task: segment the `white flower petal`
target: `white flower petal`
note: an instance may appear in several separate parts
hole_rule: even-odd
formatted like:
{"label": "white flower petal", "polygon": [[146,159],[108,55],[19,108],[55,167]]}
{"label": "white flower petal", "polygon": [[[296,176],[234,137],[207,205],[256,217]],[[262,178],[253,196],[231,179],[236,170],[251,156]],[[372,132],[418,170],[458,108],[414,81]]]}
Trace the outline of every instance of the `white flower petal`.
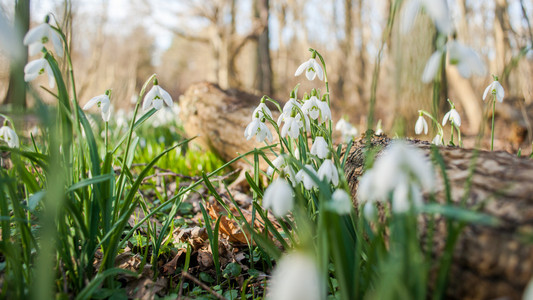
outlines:
{"label": "white flower petal", "polygon": [[143,102],[142,109],[144,110],[148,110],[152,105],[152,103],[157,94],[158,89],[153,86],[150,90],[145,96]]}
{"label": "white flower petal", "polygon": [[302,63],[297,69],[294,75],[294,76],[298,76],[302,74],[304,70],[307,70],[308,68],[308,61],[307,61],[303,63]]}
{"label": "white flower petal", "polygon": [[435,77],[440,68],[443,52],[439,50],[436,50],[431,56],[428,60],[424,69],[422,76],[422,82],[427,83],[431,82]]}
{"label": "white flower petal", "polygon": [[159,89],[159,93],[161,97],[165,103],[168,107],[172,107],[173,105],[173,103],[171,95],[169,93],[159,86],[158,85]]}
{"label": "white flower petal", "polygon": [[43,23],[29,30],[25,36],[23,40],[23,44],[27,46],[34,43],[41,43],[42,37],[46,35],[49,29],[50,25],[46,23]]}
{"label": "white flower petal", "polygon": [[271,183],[266,190],[264,194],[263,201],[263,206],[268,209],[271,209],[275,216],[281,217],[287,214],[293,207],[293,202],[294,202],[292,189],[289,183],[283,179],[279,178]]}
{"label": "white flower petal", "polygon": [[51,40],[54,48],[58,57],[63,57],[63,45],[61,39],[59,35],[55,30],[50,27],[49,30],[49,37]]}

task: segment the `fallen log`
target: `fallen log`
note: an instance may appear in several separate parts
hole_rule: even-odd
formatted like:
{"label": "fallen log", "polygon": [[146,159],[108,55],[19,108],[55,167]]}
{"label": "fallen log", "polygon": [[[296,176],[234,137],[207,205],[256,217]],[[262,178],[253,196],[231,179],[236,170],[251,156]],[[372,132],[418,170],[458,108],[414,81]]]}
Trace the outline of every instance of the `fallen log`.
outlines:
{"label": "fallen log", "polygon": [[[455,299],[521,299],[523,291],[533,275],[533,246],[531,237],[533,236],[533,159],[520,158],[503,151],[492,152],[452,147],[439,147],[439,152],[444,161],[446,173],[450,183],[452,203],[460,205],[466,190],[466,182],[471,176],[471,183],[466,200],[466,207],[500,219],[499,225],[492,227],[472,224],[465,227],[455,246],[452,265],[448,280],[447,297]],[[359,178],[363,173],[364,157],[366,138],[360,138],[354,142],[354,146],[348,155],[345,168],[346,175],[354,202],[357,206],[356,192]],[[432,252],[433,257],[440,257],[443,253],[447,234],[444,218],[437,218],[433,249],[424,249]],[[435,197],[437,202],[446,203],[445,186],[440,169],[436,167],[437,187]],[[388,137],[374,136],[371,140],[371,146],[387,146],[391,141]],[[430,156],[430,143],[420,141],[409,141]],[[421,216],[420,224],[426,224],[427,216]],[[472,173],[469,169],[473,161],[475,165]],[[425,228],[420,228],[422,235]]]}
{"label": "fallen log", "polygon": [[[244,136],[244,130],[251,120],[253,111],[260,103],[261,96],[237,90],[222,90],[218,85],[206,82],[191,85],[179,99],[180,115],[185,131],[189,137],[199,136],[193,141],[204,149],[209,150],[221,157],[224,161],[228,161],[245,152],[265,146],[265,144],[256,142],[255,137],[248,141]],[[277,110],[271,103],[266,102],[276,121],[278,115]],[[272,126],[266,122],[274,136],[274,143],[277,143],[277,136],[274,132]]]}

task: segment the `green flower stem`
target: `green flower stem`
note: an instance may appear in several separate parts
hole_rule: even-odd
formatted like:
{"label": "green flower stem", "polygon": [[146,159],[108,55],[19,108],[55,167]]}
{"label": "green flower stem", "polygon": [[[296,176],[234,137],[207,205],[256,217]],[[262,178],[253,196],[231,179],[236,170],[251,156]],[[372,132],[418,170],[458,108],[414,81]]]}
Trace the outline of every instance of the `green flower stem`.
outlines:
{"label": "green flower stem", "polygon": [[108,148],[108,126],[109,122],[107,120],[105,123],[105,144],[104,142],[105,147],[104,149],[106,154],[107,154]]}
{"label": "green flower stem", "polygon": [[496,99],[496,95],[493,94],[493,99],[492,116],[491,133],[491,145],[490,150],[493,151],[494,139],[494,129],[495,111]]}
{"label": "green flower stem", "polygon": [[[128,134],[127,142],[121,168],[122,172],[119,176],[117,187],[116,198],[117,204],[119,203],[122,196],[123,191],[125,183],[125,174],[126,164],[128,160],[135,121],[140,106],[141,100],[146,91],[146,89],[149,83],[152,82],[156,75],[157,74],[152,74],[146,81],[143,85],[141,90],[138,96],[135,107],[133,116],[131,120],[129,129]],[[119,205],[115,205],[113,212],[112,223],[116,223],[119,210]]]}

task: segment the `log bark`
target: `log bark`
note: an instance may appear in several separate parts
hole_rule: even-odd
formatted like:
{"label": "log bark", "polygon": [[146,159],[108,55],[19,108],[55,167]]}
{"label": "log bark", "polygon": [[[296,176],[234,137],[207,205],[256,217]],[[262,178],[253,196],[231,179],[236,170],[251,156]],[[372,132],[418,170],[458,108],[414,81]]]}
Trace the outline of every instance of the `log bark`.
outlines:
{"label": "log bark", "polygon": [[[495,152],[479,151],[475,160],[475,150],[453,147],[439,147],[439,153],[443,157],[451,189],[451,196],[453,203],[459,205],[465,193],[465,184],[470,176],[469,168],[474,160],[475,166],[471,180],[472,184],[466,199],[466,207],[500,219],[499,225],[494,227],[478,225],[468,225],[461,234],[455,246],[446,297],[452,299],[520,299],[527,283],[533,277],[533,245],[531,239],[533,232],[533,160],[519,157],[500,151]],[[364,137],[355,141],[354,146],[348,155],[345,170],[354,201],[357,205],[356,193],[359,178],[363,173],[365,141]],[[445,220],[440,218],[437,223],[434,239],[434,249],[429,249],[435,257],[440,257],[443,252],[447,234]],[[435,169],[437,180],[436,200],[440,203],[445,203],[445,189],[440,169]],[[371,144],[385,146],[392,142],[388,137],[376,136],[371,139]],[[430,146],[427,142],[411,141],[411,142],[430,156]],[[426,224],[427,216],[421,216],[420,225]],[[422,235],[425,228],[419,228]]]}

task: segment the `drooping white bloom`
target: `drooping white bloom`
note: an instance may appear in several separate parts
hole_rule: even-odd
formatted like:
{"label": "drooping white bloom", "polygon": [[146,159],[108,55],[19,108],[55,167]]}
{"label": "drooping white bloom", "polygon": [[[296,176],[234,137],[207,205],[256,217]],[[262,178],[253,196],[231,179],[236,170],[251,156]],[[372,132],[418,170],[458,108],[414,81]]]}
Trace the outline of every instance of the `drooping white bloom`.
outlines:
{"label": "drooping white bloom", "polygon": [[426,134],[428,133],[428,125],[425,119],[422,115],[420,115],[416,122],[415,127],[415,134],[421,134],[423,131],[425,135]]}
{"label": "drooping white bloom", "polygon": [[19,139],[17,135],[13,129],[5,125],[0,128],[0,140],[2,140],[7,143],[10,148],[20,147],[19,146]]}
{"label": "drooping white bloom", "polygon": [[485,90],[483,96],[483,100],[484,102],[486,98],[489,93],[492,95],[492,94],[496,95],[496,99],[501,103],[502,102],[505,95],[505,92],[502,86],[499,82],[500,81],[494,80]]}
{"label": "drooping white bloom", "polygon": [[147,110],[153,106],[157,111],[163,107],[163,102],[168,105],[166,106],[173,107],[173,102],[171,97],[169,93],[162,88],[158,84],[154,84],[150,91],[145,95],[143,102],[143,107],[142,105],[143,110]]}
{"label": "drooping white bloom", "polygon": [[28,31],[23,40],[23,44],[29,47],[29,55],[31,56],[39,53],[46,43],[51,40],[55,51],[58,56],[61,57],[63,56],[63,47],[60,36],[48,23],[44,23],[36,27],[35,27]]}
{"label": "drooping white bloom", "polygon": [[424,69],[422,76],[422,82],[427,83],[433,80],[439,70],[442,58],[442,56],[444,52],[440,50],[436,50],[431,56],[428,60]]}
{"label": "drooping white bloom", "polygon": [[325,295],[323,295],[323,278],[313,258],[302,252],[294,252],[284,256],[278,263],[273,272],[266,298],[269,300],[317,300],[325,299]]}
{"label": "drooping white bloom", "polygon": [[327,102],[319,100],[316,96],[311,96],[310,99],[306,100],[301,108],[304,113],[308,115],[311,119],[316,120],[321,116],[321,124],[331,118],[331,111],[327,103]]}
{"label": "drooping white bloom", "polygon": [[468,78],[473,74],[480,76],[484,75],[486,72],[486,68],[484,63],[476,52],[472,49],[454,40],[447,42],[448,58],[450,65],[456,65],[457,69],[463,78]]}
{"label": "drooping white bloom", "polygon": [[329,152],[328,148],[328,144],[322,136],[317,136],[310,150],[310,153],[322,159],[326,158]]}
{"label": "drooping white bloom", "polygon": [[306,76],[309,81],[314,80],[317,75],[320,80],[323,80],[324,75],[323,72],[322,68],[318,62],[313,58],[312,58],[307,61],[301,64],[298,68],[295,73],[295,76],[298,76],[303,73],[304,69],[306,72]]}
{"label": "drooping white bloom", "polygon": [[267,209],[271,209],[275,216],[281,217],[287,214],[293,207],[293,202],[294,202],[292,189],[289,183],[284,179],[278,178],[271,183],[266,190],[264,194],[263,201],[263,206]]}
{"label": "drooping white bloom", "polygon": [[[279,155],[279,156],[275,158],[272,162],[272,163],[276,169],[279,169],[286,164],[285,161],[285,159],[283,155]],[[275,170],[274,169],[272,166],[269,166],[267,170],[267,174],[268,176],[272,176]]]}
{"label": "drooping white bloom", "polygon": [[302,121],[302,117],[300,113],[299,113],[294,116],[282,119],[285,123],[283,127],[282,126],[281,135],[282,137],[286,137],[288,135],[292,138],[296,138],[298,137],[300,133],[300,129],[305,127],[306,131],[309,132],[310,130],[310,123],[308,117],[304,113],[304,117]]}
{"label": "drooping white bloom", "polygon": [[24,81],[28,82],[32,81],[40,75],[46,72],[48,79],[48,84],[51,89],[55,87],[55,78],[52,70],[47,60],[43,58],[34,60],[25,65],[24,71],[25,75],[24,76]]}
{"label": "drooping white bloom", "polygon": [[438,30],[440,32],[446,35],[450,34],[453,30],[453,26],[451,20],[446,0],[409,0],[405,5],[402,12],[400,27],[402,33],[406,33],[411,30],[417,16],[422,9],[427,13],[434,23]]}
{"label": "drooping white bloom", "polygon": [[266,105],[264,102],[261,102],[255,110],[254,110],[252,118],[262,118],[266,115],[265,114],[272,118],[272,114],[270,110]]}
{"label": "drooping white bloom", "polygon": [[442,124],[443,126],[446,125],[447,121],[450,120],[450,123],[451,121],[452,125],[461,126],[461,119],[459,113],[455,110],[457,109],[453,108],[445,114],[443,118]]}
{"label": "drooping white bloom", "polygon": [[[486,72],[486,68],[484,63],[476,52],[470,48],[454,40],[451,40],[446,45],[446,49],[448,53],[448,61],[450,65],[455,65],[462,77],[467,78],[473,75],[484,75]],[[442,57],[444,54],[444,50],[436,50],[429,59],[423,71],[422,80],[425,83],[432,81],[435,77],[439,69]]]}
{"label": "drooping white bloom", "polygon": [[344,119],[340,119],[336,124],[335,128],[336,130],[341,132],[342,138],[345,143],[349,142],[353,137],[357,136],[358,132],[357,128],[356,128],[351,124],[345,120]]}
{"label": "drooping white bloom", "polygon": [[339,182],[339,177],[337,169],[335,165],[332,160],[328,159],[326,159],[322,164],[319,169],[317,174],[319,179],[322,180],[326,179],[326,181],[331,183],[335,186],[337,186]]}
{"label": "drooping white bloom", "polygon": [[342,189],[337,189],[332,195],[332,202],[333,208],[337,213],[342,215],[344,214],[348,214],[351,212],[352,206],[353,205],[351,199],[350,195],[344,190]]}
{"label": "drooping white bloom", "polygon": [[377,124],[375,134],[378,135],[378,136],[383,134],[382,123],[381,119],[380,119]]}
{"label": "drooping white bloom", "polygon": [[109,96],[105,94],[91,98],[85,105],[84,104],[83,110],[87,110],[94,106],[96,104],[99,109],[100,107],[102,117],[105,122],[108,122],[110,118],[111,112],[111,108]]}
{"label": "drooping white bloom", "polygon": [[297,107],[301,109],[302,105],[294,98],[290,98],[288,102],[284,105],[283,110],[279,117],[277,121],[277,125],[281,127],[281,124],[285,119],[290,117],[295,109],[297,109],[294,107]]}
{"label": "drooping white bloom", "polygon": [[435,183],[433,168],[430,162],[421,150],[402,141],[393,141],[384,151],[386,152],[377,159],[372,169],[368,170],[361,178],[358,187],[357,196],[362,204],[367,201],[387,201],[392,193],[392,208],[394,212],[401,213],[406,211],[413,205],[417,206],[421,205],[422,201],[421,191],[434,191]]}
{"label": "drooping white bloom", "polygon": [[317,184],[308,173],[309,172],[313,174],[318,177],[317,173],[311,165],[307,164],[303,167],[309,171],[307,172],[303,169],[297,172],[296,177],[297,182],[302,182],[305,188],[305,189],[310,190],[314,187],[317,187]]}
{"label": "drooping white bloom", "polygon": [[439,134],[437,134],[432,141],[432,143],[438,146],[442,145],[443,144],[442,141],[442,136]]}
{"label": "drooping white bloom", "polygon": [[256,138],[257,143],[258,142],[263,142],[266,138],[269,143],[273,142],[273,138],[272,134],[269,129],[264,122],[257,118],[254,118],[247,126],[244,131],[244,135],[247,140],[250,140],[255,134]]}

